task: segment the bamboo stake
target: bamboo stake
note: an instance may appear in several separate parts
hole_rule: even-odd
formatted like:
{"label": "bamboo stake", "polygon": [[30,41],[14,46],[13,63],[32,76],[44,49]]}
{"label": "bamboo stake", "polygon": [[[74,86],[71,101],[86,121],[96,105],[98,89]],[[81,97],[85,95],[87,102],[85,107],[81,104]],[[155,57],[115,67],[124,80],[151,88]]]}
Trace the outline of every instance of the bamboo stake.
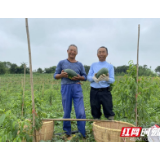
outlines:
{"label": "bamboo stake", "polygon": [[23,97],[22,110],[22,116],[23,118],[23,113],[24,101],[25,89],[25,79],[26,69],[26,65],[24,63],[24,76],[23,89]]}
{"label": "bamboo stake", "polygon": [[[21,79],[21,82],[22,90],[24,86],[23,83],[23,79]],[[22,98],[22,114],[21,112],[23,118],[23,97]],[[23,95],[23,93],[21,94]],[[23,90],[23,91],[24,91],[25,90]]]}
{"label": "bamboo stake", "polygon": [[136,94],[136,109],[135,107],[136,115],[136,126],[138,126],[137,113],[138,115],[137,108],[137,103],[138,89],[138,74],[139,60],[139,45],[140,31],[140,23],[138,26],[138,36],[137,49],[137,81]]}
{"label": "bamboo stake", "polygon": [[[100,121],[100,122],[110,122],[113,121],[113,122],[116,122],[116,121],[113,120],[99,120],[99,119],[68,119],[66,118],[66,119],[42,119],[42,121],[93,121],[94,122],[94,121]],[[118,122],[118,121],[117,122]]]}
{"label": "bamboo stake", "polygon": [[35,109],[34,96],[34,92],[33,79],[32,66],[31,55],[30,40],[29,35],[28,22],[28,18],[25,18],[26,24],[26,28],[27,36],[28,44],[29,58],[30,72],[30,79],[31,87],[32,101],[32,107],[33,121],[33,142],[36,142],[36,138],[35,125]]}

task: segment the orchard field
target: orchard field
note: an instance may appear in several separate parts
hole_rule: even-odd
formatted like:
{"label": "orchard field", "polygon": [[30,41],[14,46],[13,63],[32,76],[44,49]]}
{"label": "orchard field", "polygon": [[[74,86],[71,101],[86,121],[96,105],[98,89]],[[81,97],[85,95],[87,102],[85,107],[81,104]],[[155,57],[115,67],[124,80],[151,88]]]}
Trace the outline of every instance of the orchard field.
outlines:
{"label": "orchard field", "polygon": [[[135,69],[131,64],[129,69],[128,74],[122,77],[115,77],[114,85],[112,91],[113,103],[115,115],[115,120],[121,121],[125,121],[131,123],[135,125],[135,98],[137,95],[138,103],[137,101],[138,111],[138,126],[145,127],[149,127],[156,123],[156,124],[160,124],[160,77],[139,77],[138,84],[138,94],[136,94],[136,74]],[[3,142],[22,141],[23,138],[27,140],[27,141],[31,141],[28,134],[23,132],[24,119],[32,119],[32,108],[31,93],[30,78],[29,74],[26,75],[25,80],[25,88],[24,85],[24,75],[19,75],[8,74],[0,76],[0,141]],[[53,74],[33,74],[34,89],[34,93],[36,112],[36,128],[40,127],[40,118],[63,118],[63,109],[61,101],[61,89],[60,80],[53,80]],[[90,108],[90,83],[87,81],[82,83],[84,101],[86,116],[87,119],[92,119]],[[86,122],[86,131],[87,137],[85,140],[81,138],[76,134],[74,136],[71,141],[84,141],[91,142],[95,140],[92,133],[92,122]],[[55,121],[54,134],[63,132],[62,127],[63,121]],[[59,142],[68,140],[63,136],[53,135],[52,141],[56,141]],[[71,122],[72,127],[72,131],[78,130],[77,129],[76,121]],[[76,118],[75,116],[74,107],[72,109],[71,118]],[[23,107],[23,117],[22,114],[22,105]],[[20,131],[18,135],[17,133],[18,129]],[[101,119],[105,119],[104,115]]]}

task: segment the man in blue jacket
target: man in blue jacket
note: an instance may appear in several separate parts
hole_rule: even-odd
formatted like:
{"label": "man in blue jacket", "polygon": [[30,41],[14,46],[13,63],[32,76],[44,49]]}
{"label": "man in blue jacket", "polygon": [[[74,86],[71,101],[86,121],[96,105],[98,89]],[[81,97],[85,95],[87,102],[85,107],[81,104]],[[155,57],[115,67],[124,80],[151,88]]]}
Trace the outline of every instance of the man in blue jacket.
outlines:
{"label": "man in blue jacket", "polygon": [[[56,70],[54,74],[54,78],[57,79],[61,79],[61,88],[62,102],[64,113],[63,119],[64,118],[70,118],[70,115],[72,107],[72,99],[73,99],[76,116],[77,119],[86,119],[85,111],[84,106],[82,89],[81,86],[80,81],[85,81],[87,80],[87,76],[83,64],[75,60],[76,55],[78,54],[78,50],[77,46],[72,44],[72,45],[69,46],[67,51],[68,53],[68,59],[62,60],[59,62],[56,68]],[[71,134],[71,122],[69,121],[64,121],[63,124],[63,130],[67,132],[66,133],[69,137]],[[86,122],[84,121],[78,121],[77,124],[79,132],[82,134],[85,139],[85,126]],[[68,77],[68,75],[65,71],[64,73],[64,69],[71,69],[75,71],[78,75],[77,77],[74,77],[70,80]]]}
{"label": "man in blue jacket", "polygon": [[[91,113],[94,119],[100,119],[101,115],[102,115],[101,110],[101,104],[103,107],[103,109],[105,117],[109,120],[113,120],[115,115],[113,111],[112,96],[110,90],[110,84],[114,82],[115,81],[114,76],[114,69],[113,65],[112,65],[107,62],[106,63],[106,58],[108,55],[108,49],[105,47],[103,46],[98,49],[97,53],[98,59],[99,57],[99,62],[96,62],[91,65],[87,78],[91,83],[90,86],[91,86],[90,97]],[[109,72],[107,76],[105,75],[101,75],[97,80],[96,75],[96,73],[103,68],[107,68]]]}

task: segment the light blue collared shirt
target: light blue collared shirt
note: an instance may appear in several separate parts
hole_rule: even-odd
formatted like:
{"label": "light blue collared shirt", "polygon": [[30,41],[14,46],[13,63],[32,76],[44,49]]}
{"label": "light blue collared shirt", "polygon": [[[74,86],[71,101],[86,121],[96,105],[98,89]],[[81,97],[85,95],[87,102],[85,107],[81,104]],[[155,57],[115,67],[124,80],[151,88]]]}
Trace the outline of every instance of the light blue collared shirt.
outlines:
{"label": "light blue collared shirt", "polygon": [[[114,77],[114,69],[113,65],[109,64],[108,62],[104,61],[103,62],[99,61],[100,62],[96,62],[91,65],[87,78],[87,80],[91,82],[90,86],[94,88],[104,88],[109,87],[112,82],[113,84],[115,80]],[[109,81],[101,81],[97,83],[95,82],[94,81],[92,78],[94,75],[96,73],[101,69],[103,68],[107,68],[109,72]]]}

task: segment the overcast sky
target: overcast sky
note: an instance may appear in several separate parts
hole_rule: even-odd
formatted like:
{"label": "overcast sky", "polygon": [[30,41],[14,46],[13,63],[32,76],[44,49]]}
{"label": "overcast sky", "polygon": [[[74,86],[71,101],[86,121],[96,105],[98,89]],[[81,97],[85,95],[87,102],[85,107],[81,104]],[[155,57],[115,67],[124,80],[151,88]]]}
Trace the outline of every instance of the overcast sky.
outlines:
{"label": "overcast sky", "polygon": [[[90,65],[94,62],[98,62],[97,53],[97,49],[101,46],[105,46],[108,48],[109,54],[106,60],[115,66],[128,65],[128,63],[131,59],[136,64],[137,54],[138,26],[140,23],[140,37],[139,60],[139,64],[142,65],[146,64],[149,68],[151,66],[153,71],[157,66],[160,66],[160,53],[159,49],[160,43],[160,19],[124,19],[120,18],[116,19],[110,18],[94,19],[96,18],[88,19],[83,18],[81,19],[67,19],[57,18],[44,19],[39,18],[35,19],[28,19],[30,36],[31,47],[32,61],[32,66],[33,70],[38,69],[40,66],[42,69],[57,65],[59,61],[67,58],[67,49],[70,44],[74,44],[78,46],[78,54],[76,58],[79,61],[83,63],[83,65]],[[8,61],[12,63],[19,65],[23,62],[25,62],[29,65],[28,47],[27,40],[25,24],[25,19],[20,18],[20,19],[13,18],[11,19],[3,18],[5,19],[0,18],[0,61]]]}

